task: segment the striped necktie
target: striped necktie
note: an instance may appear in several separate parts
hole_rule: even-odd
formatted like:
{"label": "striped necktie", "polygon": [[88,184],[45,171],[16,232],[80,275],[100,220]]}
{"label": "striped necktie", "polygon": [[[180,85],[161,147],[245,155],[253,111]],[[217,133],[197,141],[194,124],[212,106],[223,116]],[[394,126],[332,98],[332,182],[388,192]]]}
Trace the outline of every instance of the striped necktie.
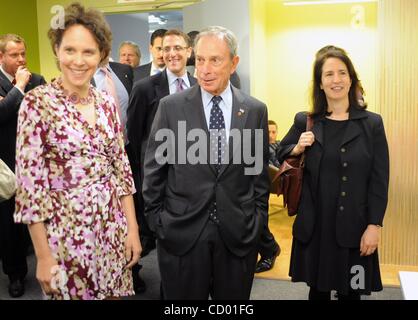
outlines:
{"label": "striped necktie", "polygon": [[185,89],[183,88],[184,80],[181,78],[177,78],[176,81],[176,92],[179,93],[177,92],[181,92]]}

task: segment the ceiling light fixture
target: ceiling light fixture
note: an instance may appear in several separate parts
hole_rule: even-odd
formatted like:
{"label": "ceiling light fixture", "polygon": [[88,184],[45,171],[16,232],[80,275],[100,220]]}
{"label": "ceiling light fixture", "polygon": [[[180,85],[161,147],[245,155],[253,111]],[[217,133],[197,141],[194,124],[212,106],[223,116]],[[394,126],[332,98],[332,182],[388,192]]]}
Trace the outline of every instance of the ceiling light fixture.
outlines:
{"label": "ceiling light fixture", "polygon": [[161,16],[157,16],[153,14],[150,14],[148,18],[149,25],[150,24],[154,24],[163,25],[167,24],[167,19],[162,18]]}
{"label": "ceiling light fixture", "polygon": [[286,6],[297,6],[310,5],[331,4],[356,3],[376,2],[379,0],[306,0],[302,1],[298,0],[283,0],[283,4]]}

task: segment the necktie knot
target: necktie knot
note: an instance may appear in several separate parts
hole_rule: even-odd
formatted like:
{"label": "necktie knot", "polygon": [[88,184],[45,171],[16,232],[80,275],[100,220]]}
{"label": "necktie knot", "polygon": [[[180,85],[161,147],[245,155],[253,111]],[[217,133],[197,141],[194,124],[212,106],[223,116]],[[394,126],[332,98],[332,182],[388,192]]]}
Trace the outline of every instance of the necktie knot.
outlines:
{"label": "necktie knot", "polygon": [[182,92],[184,90],[183,86],[184,80],[181,78],[177,78],[176,81],[176,92]]}
{"label": "necktie knot", "polygon": [[14,78],[11,83],[12,83],[13,86],[16,85],[16,79]]}
{"label": "necktie knot", "polygon": [[218,96],[213,96],[212,101],[214,106],[215,105],[220,105],[218,104],[222,101],[222,97]]}

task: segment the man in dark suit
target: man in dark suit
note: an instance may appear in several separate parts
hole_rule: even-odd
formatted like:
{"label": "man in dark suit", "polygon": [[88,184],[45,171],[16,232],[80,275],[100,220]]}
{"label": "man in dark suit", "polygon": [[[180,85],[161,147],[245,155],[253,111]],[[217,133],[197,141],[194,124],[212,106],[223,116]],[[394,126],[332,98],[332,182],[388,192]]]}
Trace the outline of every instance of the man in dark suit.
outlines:
{"label": "man in dark suit", "polygon": [[[129,97],[131,93],[133,85],[133,69],[128,65],[115,62],[110,62],[106,65],[98,69],[92,81],[94,86],[101,90],[107,91],[110,95],[116,95],[115,100],[119,109],[119,113],[121,120],[122,127],[124,131],[125,143],[125,147],[131,166],[135,185],[137,192],[134,196],[135,209],[138,221],[139,217],[139,213],[143,211],[142,198],[139,191],[140,190],[139,169],[135,164],[135,159],[132,146],[127,137],[127,112],[129,104]],[[139,271],[142,266],[137,264],[132,269],[133,279],[135,292],[138,294],[146,291],[146,285],[143,279],[139,275]],[[109,86],[114,88],[115,92],[111,92],[114,91]],[[110,76],[110,80],[106,78]]]}
{"label": "man in dark suit", "polygon": [[150,45],[149,50],[152,56],[152,62],[138,67],[134,68],[134,82],[143,79],[161,72],[164,70],[165,64],[163,59],[162,44],[162,39],[164,35],[167,30],[165,29],[157,29],[152,33],[150,41]]}
{"label": "man in dark suit", "polygon": [[[0,37],[0,132],[0,157],[14,172],[15,166],[15,157],[16,141],[17,121],[19,108],[25,93],[39,85],[45,84],[45,80],[42,76],[32,73],[26,68],[26,48],[24,39],[17,35],[11,34],[7,34]],[[0,234],[1,240],[3,272],[8,275],[10,282],[8,290],[11,297],[18,297],[24,295],[24,279],[27,273],[27,265],[26,258],[29,241],[28,233],[26,226],[19,224],[15,224],[13,220],[13,215],[15,207],[15,199],[13,198],[0,204]]]}
{"label": "man in dark suit", "polygon": [[[261,235],[259,244],[258,251],[260,255],[260,259],[257,263],[255,270],[256,273],[264,272],[270,270],[274,267],[275,262],[281,251],[281,249],[270,230],[268,224],[268,218],[266,221],[267,223],[264,227]],[[277,124],[272,120],[268,120],[269,136],[269,165],[272,165],[278,168],[280,165],[278,158],[278,153],[280,149],[280,141],[277,141]]]}
{"label": "man in dark suit", "polygon": [[[157,247],[164,299],[206,299],[210,296],[214,299],[248,299],[251,291],[257,254],[257,245],[260,233],[267,215],[269,194],[267,108],[263,103],[247,95],[230,85],[230,76],[235,70],[240,58],[236,55],[237,41],[232,32],[221,27],[211,27],[199,33],[195,48],[197,75],[199,84],[186,91],[166,97],[161,100],[153,123],[145,156],[145,167],[143,187],[143,194],[146,206],[145,211],[150,227],[158,235]],[[254,156],[250,160],[249,153]]]}
{"label": "man in dark suit", "polygon": [[[145,152],[152,123],[157,110],[160,99],[171,94],[175,93],[179,90],[184,90],[195,84],[197,81],[186,72],[186,63],[191,51],[187,35],[177,30],[168,30],[164,36],[162,41],[164,62],[167,67],[163,72],[141,80],[136,83],[132,91],[128,113],[128,138],[133,151],[135,160],[132,166],[134,171],[139,170],[140,175],[139,180],[141,185],[144,178],[143,168],[144,164]],[[155,248],[155,234],[149,229],[148,224],[144,216],[144,206],[141,192],[142,188],[138,186],[138,192],[140,207],[137,213],[137,219],[140,227],[141,241],[143,249],[142,256],[146,255]],[[178,79],[181,79],[181,85],[178,85]]]}

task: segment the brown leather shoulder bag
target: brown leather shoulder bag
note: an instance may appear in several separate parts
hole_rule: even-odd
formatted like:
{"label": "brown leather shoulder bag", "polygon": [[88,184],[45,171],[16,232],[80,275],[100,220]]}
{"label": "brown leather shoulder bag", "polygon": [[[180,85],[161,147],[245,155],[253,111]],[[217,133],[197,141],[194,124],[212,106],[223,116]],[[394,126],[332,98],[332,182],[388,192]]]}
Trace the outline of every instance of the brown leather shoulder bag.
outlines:
{"label": "brown leather shoulder bag", "polygon": [[[272,181],[272,185],[276,190],[276,195],[283,195],[284,202],[284,206],[287,207],[289,216],[296,215],[299,203],[302,188],[303,172],[305,161],[305,152],[298,156],[290,156],[285,159],[278,169]],[[313,125],[313,121],[311,117],[307,115],[306,131],[310,131]]]}

